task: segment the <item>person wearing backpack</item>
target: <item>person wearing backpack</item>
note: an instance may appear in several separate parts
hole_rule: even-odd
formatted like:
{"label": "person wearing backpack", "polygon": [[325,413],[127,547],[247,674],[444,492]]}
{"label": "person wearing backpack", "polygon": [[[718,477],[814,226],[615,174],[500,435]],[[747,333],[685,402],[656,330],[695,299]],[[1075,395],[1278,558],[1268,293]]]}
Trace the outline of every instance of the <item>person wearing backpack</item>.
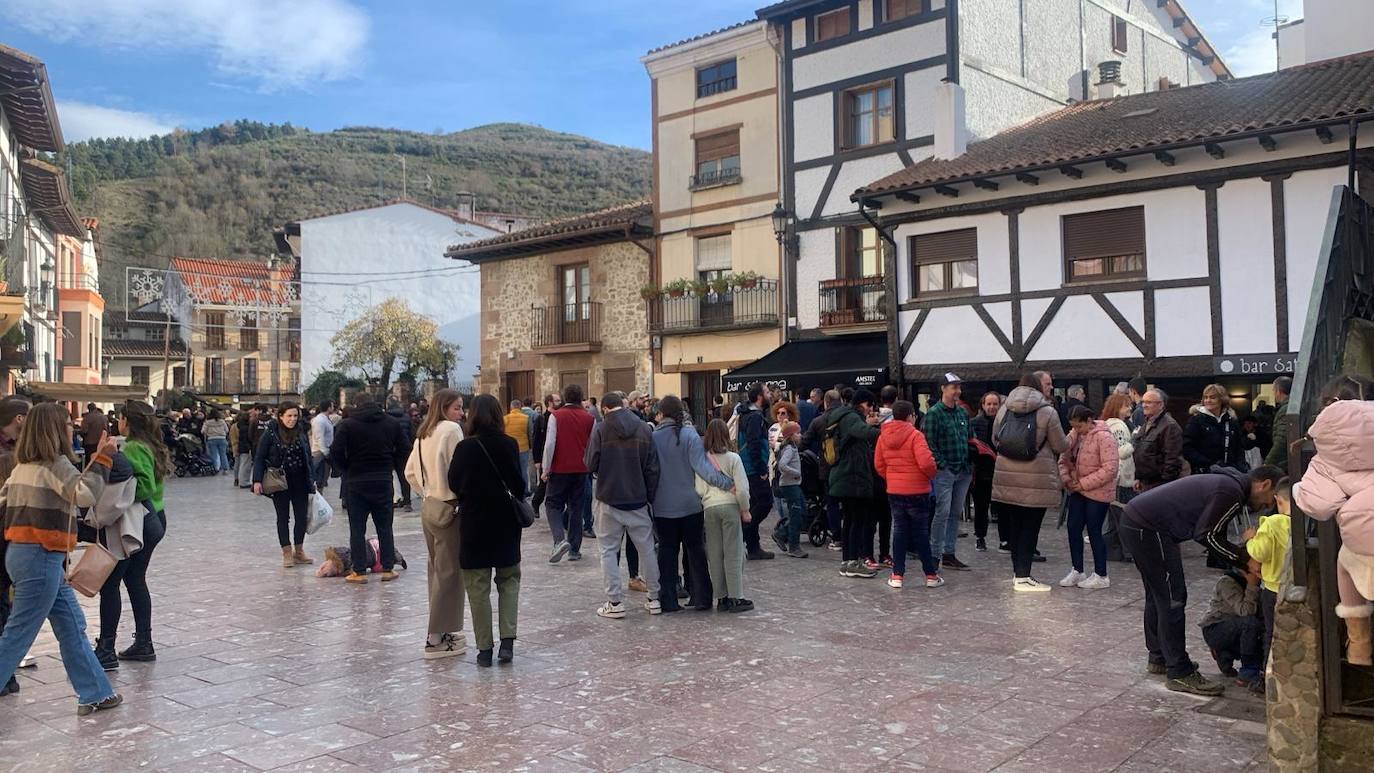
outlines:
{"label": "person wearing backpack", "polygon": [[994,422],[992,438],[998,454],[994,470],[992,499],[1000,522],[1005,521],[1014,570],[1013,591],[1050,591],[1050,586],[1035,580],[1030,574],[1042,521],[1048,507],[1060,505],[1060,485],[1057,457],[1069,448],[1054,404],[1048,396],[1053,388],[1049,373],[1037,372],[1025,375],[1000,409]]}
{"label": "person wearing backpack", "polygon": [[[865,565],[865,551],[872,553],[872,536],[868,528],[873,516],[874,469],[873,465],[874,445],[880,433],[879,418],[875,412],[870,416],[874,402],[874,395],[866,389],[858,389],[850,404],[837,407],[827,414],[829,422],[822,445],[829,466],[829,492],[840,501],[843,520],[842,531],[844,535],[840,575],[847,577],[870,578],[876,576],[876,570]],[[863,545],[865,534],[869,537],[867,546]]]}

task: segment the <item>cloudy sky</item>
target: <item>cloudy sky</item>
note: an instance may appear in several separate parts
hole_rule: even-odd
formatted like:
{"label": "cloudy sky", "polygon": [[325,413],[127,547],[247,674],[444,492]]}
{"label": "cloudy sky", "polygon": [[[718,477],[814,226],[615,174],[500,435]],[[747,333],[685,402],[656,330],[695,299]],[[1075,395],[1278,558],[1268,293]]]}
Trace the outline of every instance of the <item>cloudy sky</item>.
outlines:
{"label": "cloudy sky", "polygon": [[[178,127],[197,128],[239,118],[299,125],[322,131],[349,125],[385,126],[422,131],[452,131],[495,121],[519,121],[590,136],[607,142],[648,148],[649,83],[638,58],[650,48],[751,17],[763,0],[509,0],[498,3],[460,0],[5,0],[0,3],[0,42],[34,54],[46,62],[68,142],[96,136],[148,136]],[[1274,15],[1274,0],[1184,0],[1187,8],[1238,75],[1274,69],[1273,40],[1261,21]],[[1279,13],[1301,17],[1301,0],[1279,0]]]}

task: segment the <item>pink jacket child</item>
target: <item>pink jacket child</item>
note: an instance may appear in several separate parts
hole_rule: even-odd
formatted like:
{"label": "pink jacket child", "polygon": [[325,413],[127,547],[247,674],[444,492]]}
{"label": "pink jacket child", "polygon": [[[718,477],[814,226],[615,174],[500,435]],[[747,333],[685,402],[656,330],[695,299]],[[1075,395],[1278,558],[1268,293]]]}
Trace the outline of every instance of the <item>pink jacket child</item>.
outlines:
{"label": "pink jacket child", "polygon": [[1293,487],[1294,502],[1306,515],[1319,520],[1336,519],[1343,543],[1338,555],[1337,574],[1340,603],[1336,607],[1336,614],[1345,619],[1349,641],[1347,656],[1351,663],[1371,665],[1371,615],[1374,609],[1374,546],[1374,402],[1342,399],[1324,408],[1308,431],[1317,452],[1302,480]]}
{"label": "pink jacket child", "polygon": [[1069,449],[1060,455],[1058,463],[1059,476],[1067,490],[1075,480],[1083,496],[1094,501],[1109,503],[1116,498],[1116,483],[1120,461],[1116,440],[1105,422],[1099,420],[1093,422],[1092,430],[1080,437],[1077,429],[1072,430],[1068,436]]}

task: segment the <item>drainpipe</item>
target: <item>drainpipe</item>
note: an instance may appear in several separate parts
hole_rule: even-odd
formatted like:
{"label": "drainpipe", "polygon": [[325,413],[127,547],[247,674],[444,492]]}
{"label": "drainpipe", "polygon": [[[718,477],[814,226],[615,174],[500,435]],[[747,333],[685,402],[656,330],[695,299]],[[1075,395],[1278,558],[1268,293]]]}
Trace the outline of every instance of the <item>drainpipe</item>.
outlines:
{"label": "drainpipe", "polygon": [[887,366],[889,382],[897,386],[900,392],[903,391],[904,381],[902,354],[900,350],[900,333],[898,323],[897,279],[896,259],[897,246],[893,237],[869,210],[874,202],[869,199],[860,199],[859,204],[859,213],[875,230],[880,237],[888,246],[883,255],[884,301],[887,324]]}

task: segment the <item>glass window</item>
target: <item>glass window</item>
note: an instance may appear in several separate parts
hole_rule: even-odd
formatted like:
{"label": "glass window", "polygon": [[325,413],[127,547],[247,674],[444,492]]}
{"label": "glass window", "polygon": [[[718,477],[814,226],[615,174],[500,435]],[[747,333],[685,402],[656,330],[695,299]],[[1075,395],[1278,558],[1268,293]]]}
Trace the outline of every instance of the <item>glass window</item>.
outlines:
{"label": "glass window", "polygon": [[864,87],[847,92],[845,99],[847,106],[846,118],[845,147],[854,148],[892,141],[895,137],[895,119],[893,83],[887,83]]}
{"label": "glass window", "polygon": [[697,69],[697,97],[701,98],[736,89],[737,84],[737,64],[735,59],[730,59]]}
{"label": "glass window", "polygon": [[1105,279],[1140,278],[1146,275],[1144,208],[1138,206],[1118,209],[1067,215],[1062,218],[1063,242],[1067,281]]}

